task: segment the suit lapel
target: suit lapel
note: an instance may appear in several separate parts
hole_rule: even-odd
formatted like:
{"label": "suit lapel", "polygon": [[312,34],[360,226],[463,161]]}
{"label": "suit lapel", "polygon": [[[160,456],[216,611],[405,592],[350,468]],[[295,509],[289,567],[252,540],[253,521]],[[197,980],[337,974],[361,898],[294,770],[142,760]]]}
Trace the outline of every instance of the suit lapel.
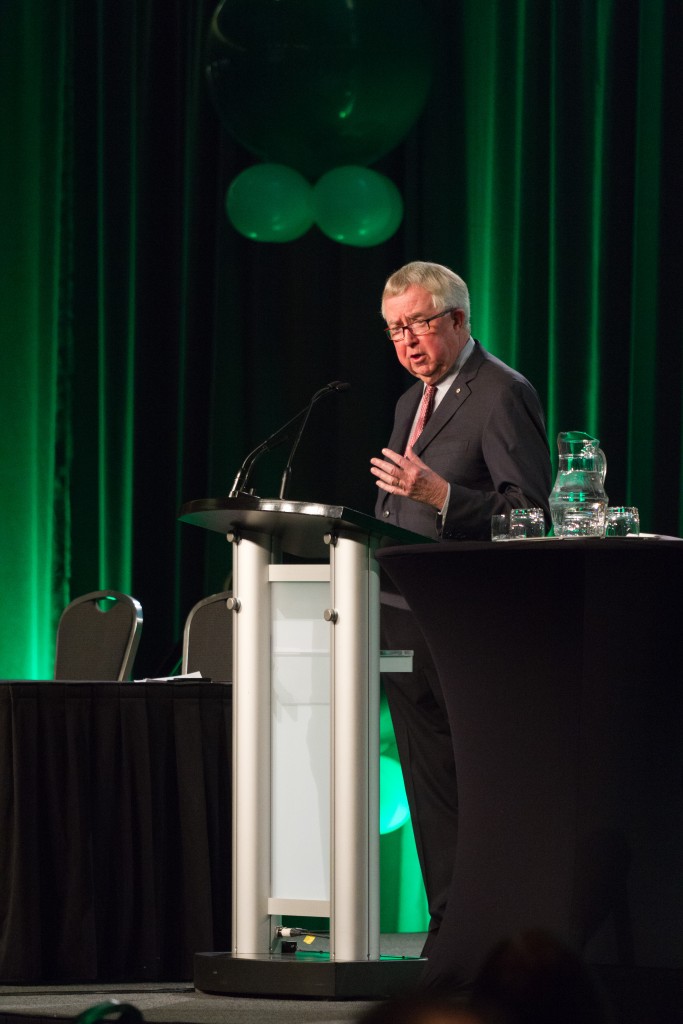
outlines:
{"label": "suit lapel", "polygon": [[423,392],[423,384],[419,382],[406,392],[403,397],[390,439],[386,447],[401,454],[405,449]]}
{"label": "suit lapel", "polygon": [[483,354],[481,348],[477,343],[476,347],[435,411],[428,421],[413,448],[415,454],[419,455],[429,444],[452,418],[469,396],[471,392],[471,383],[476,376],[483,361]]}

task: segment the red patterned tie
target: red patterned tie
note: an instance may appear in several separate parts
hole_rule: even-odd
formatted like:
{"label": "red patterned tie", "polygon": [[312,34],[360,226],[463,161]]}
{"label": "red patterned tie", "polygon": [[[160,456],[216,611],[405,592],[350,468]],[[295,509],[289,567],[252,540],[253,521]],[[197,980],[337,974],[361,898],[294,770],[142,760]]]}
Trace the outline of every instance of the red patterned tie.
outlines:
{"label": "red patterned tie", "polygon": [[423,394],[418,417],[410,437],[406,450],[414,445],[422,432],[433,410],[435,394],[438,388],[434,385],[426,385]]}

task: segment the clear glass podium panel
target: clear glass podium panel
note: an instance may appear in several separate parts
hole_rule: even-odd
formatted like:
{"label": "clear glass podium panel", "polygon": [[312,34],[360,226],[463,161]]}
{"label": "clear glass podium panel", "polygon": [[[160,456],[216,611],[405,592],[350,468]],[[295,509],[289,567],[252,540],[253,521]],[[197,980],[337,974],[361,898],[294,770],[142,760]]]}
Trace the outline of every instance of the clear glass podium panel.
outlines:
{"label": "clear glass podium panel", "polygon": [[[270,571],[279,578],[271,582],[271,900],[288,901],[287,912],[305,914],[317,908],[323,917],[329,913],[330,887],[330,701],[331,694],[330,624],[322,618],[330,599],[329,570],[327,566],[278,566]],[[291,573],[295,579],[282,579]],[[317,579],[301,579],[313,575]]]}

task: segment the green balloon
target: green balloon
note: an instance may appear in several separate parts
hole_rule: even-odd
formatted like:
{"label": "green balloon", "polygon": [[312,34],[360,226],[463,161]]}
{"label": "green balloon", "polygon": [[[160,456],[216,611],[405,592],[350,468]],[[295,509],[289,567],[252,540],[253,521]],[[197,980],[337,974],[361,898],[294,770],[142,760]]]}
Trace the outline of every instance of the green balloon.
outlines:
{"label": "green balloon", "polygon": [[422,110],[432,81],[433,31],[424,0],[262,0],[221,0],[211,20],[206,49],[206,73],[210,95],[223,125],[242,145],[262,159],[295,167],[312,180],[337,165],[373,163],[403,140]]}
{"label": "green balloon", "polygon": [[386,834],[396,830],[408,821],[410,816],[401,766],[397,760],[391,757],[380,755],[380,834]]}
{"label": "green balloon", "polygon": [[329,171],[319,179],[313,190],[316,224],[327,236],[340,243],[360,247],[370,247],[384,242],[397,231],[403,216],[403,203],[399,190],[390,179],[376,171],[360,166],[342,166]]}
{"label": "green balloon", "polygon": [[310,184],[294,169],[277,164],[264,163],[248,168],[236,177],[229,187],[226,198],[226,209],[229,220],[240,233],[253,240],[264,242],[288,242],[300,237],[310,229],[314,221],[312,191]]}

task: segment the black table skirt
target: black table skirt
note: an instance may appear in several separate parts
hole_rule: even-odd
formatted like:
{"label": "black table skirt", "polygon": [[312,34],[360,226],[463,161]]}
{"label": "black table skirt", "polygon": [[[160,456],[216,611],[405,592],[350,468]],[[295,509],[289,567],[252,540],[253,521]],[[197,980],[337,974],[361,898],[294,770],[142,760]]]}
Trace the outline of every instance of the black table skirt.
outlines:
{"label": "black table skirt", "polygon": [[470,981],[495,942],[530,928],[544,927],[578,947],[589,964],[679,970],[683,964],[683,673],[683,540],[616,539],[424,545],[380,550],[377,558],[408,601],[430,645],[444,687],[458,775],[459,835],[448,906],[425,982]]}
{"label": "black table skirt", "polygon": [[168,980],[191,979],[194,952],[230,949],[231,831],[231,685],[203,683],[22,682],[0,682],[0,983]]}

